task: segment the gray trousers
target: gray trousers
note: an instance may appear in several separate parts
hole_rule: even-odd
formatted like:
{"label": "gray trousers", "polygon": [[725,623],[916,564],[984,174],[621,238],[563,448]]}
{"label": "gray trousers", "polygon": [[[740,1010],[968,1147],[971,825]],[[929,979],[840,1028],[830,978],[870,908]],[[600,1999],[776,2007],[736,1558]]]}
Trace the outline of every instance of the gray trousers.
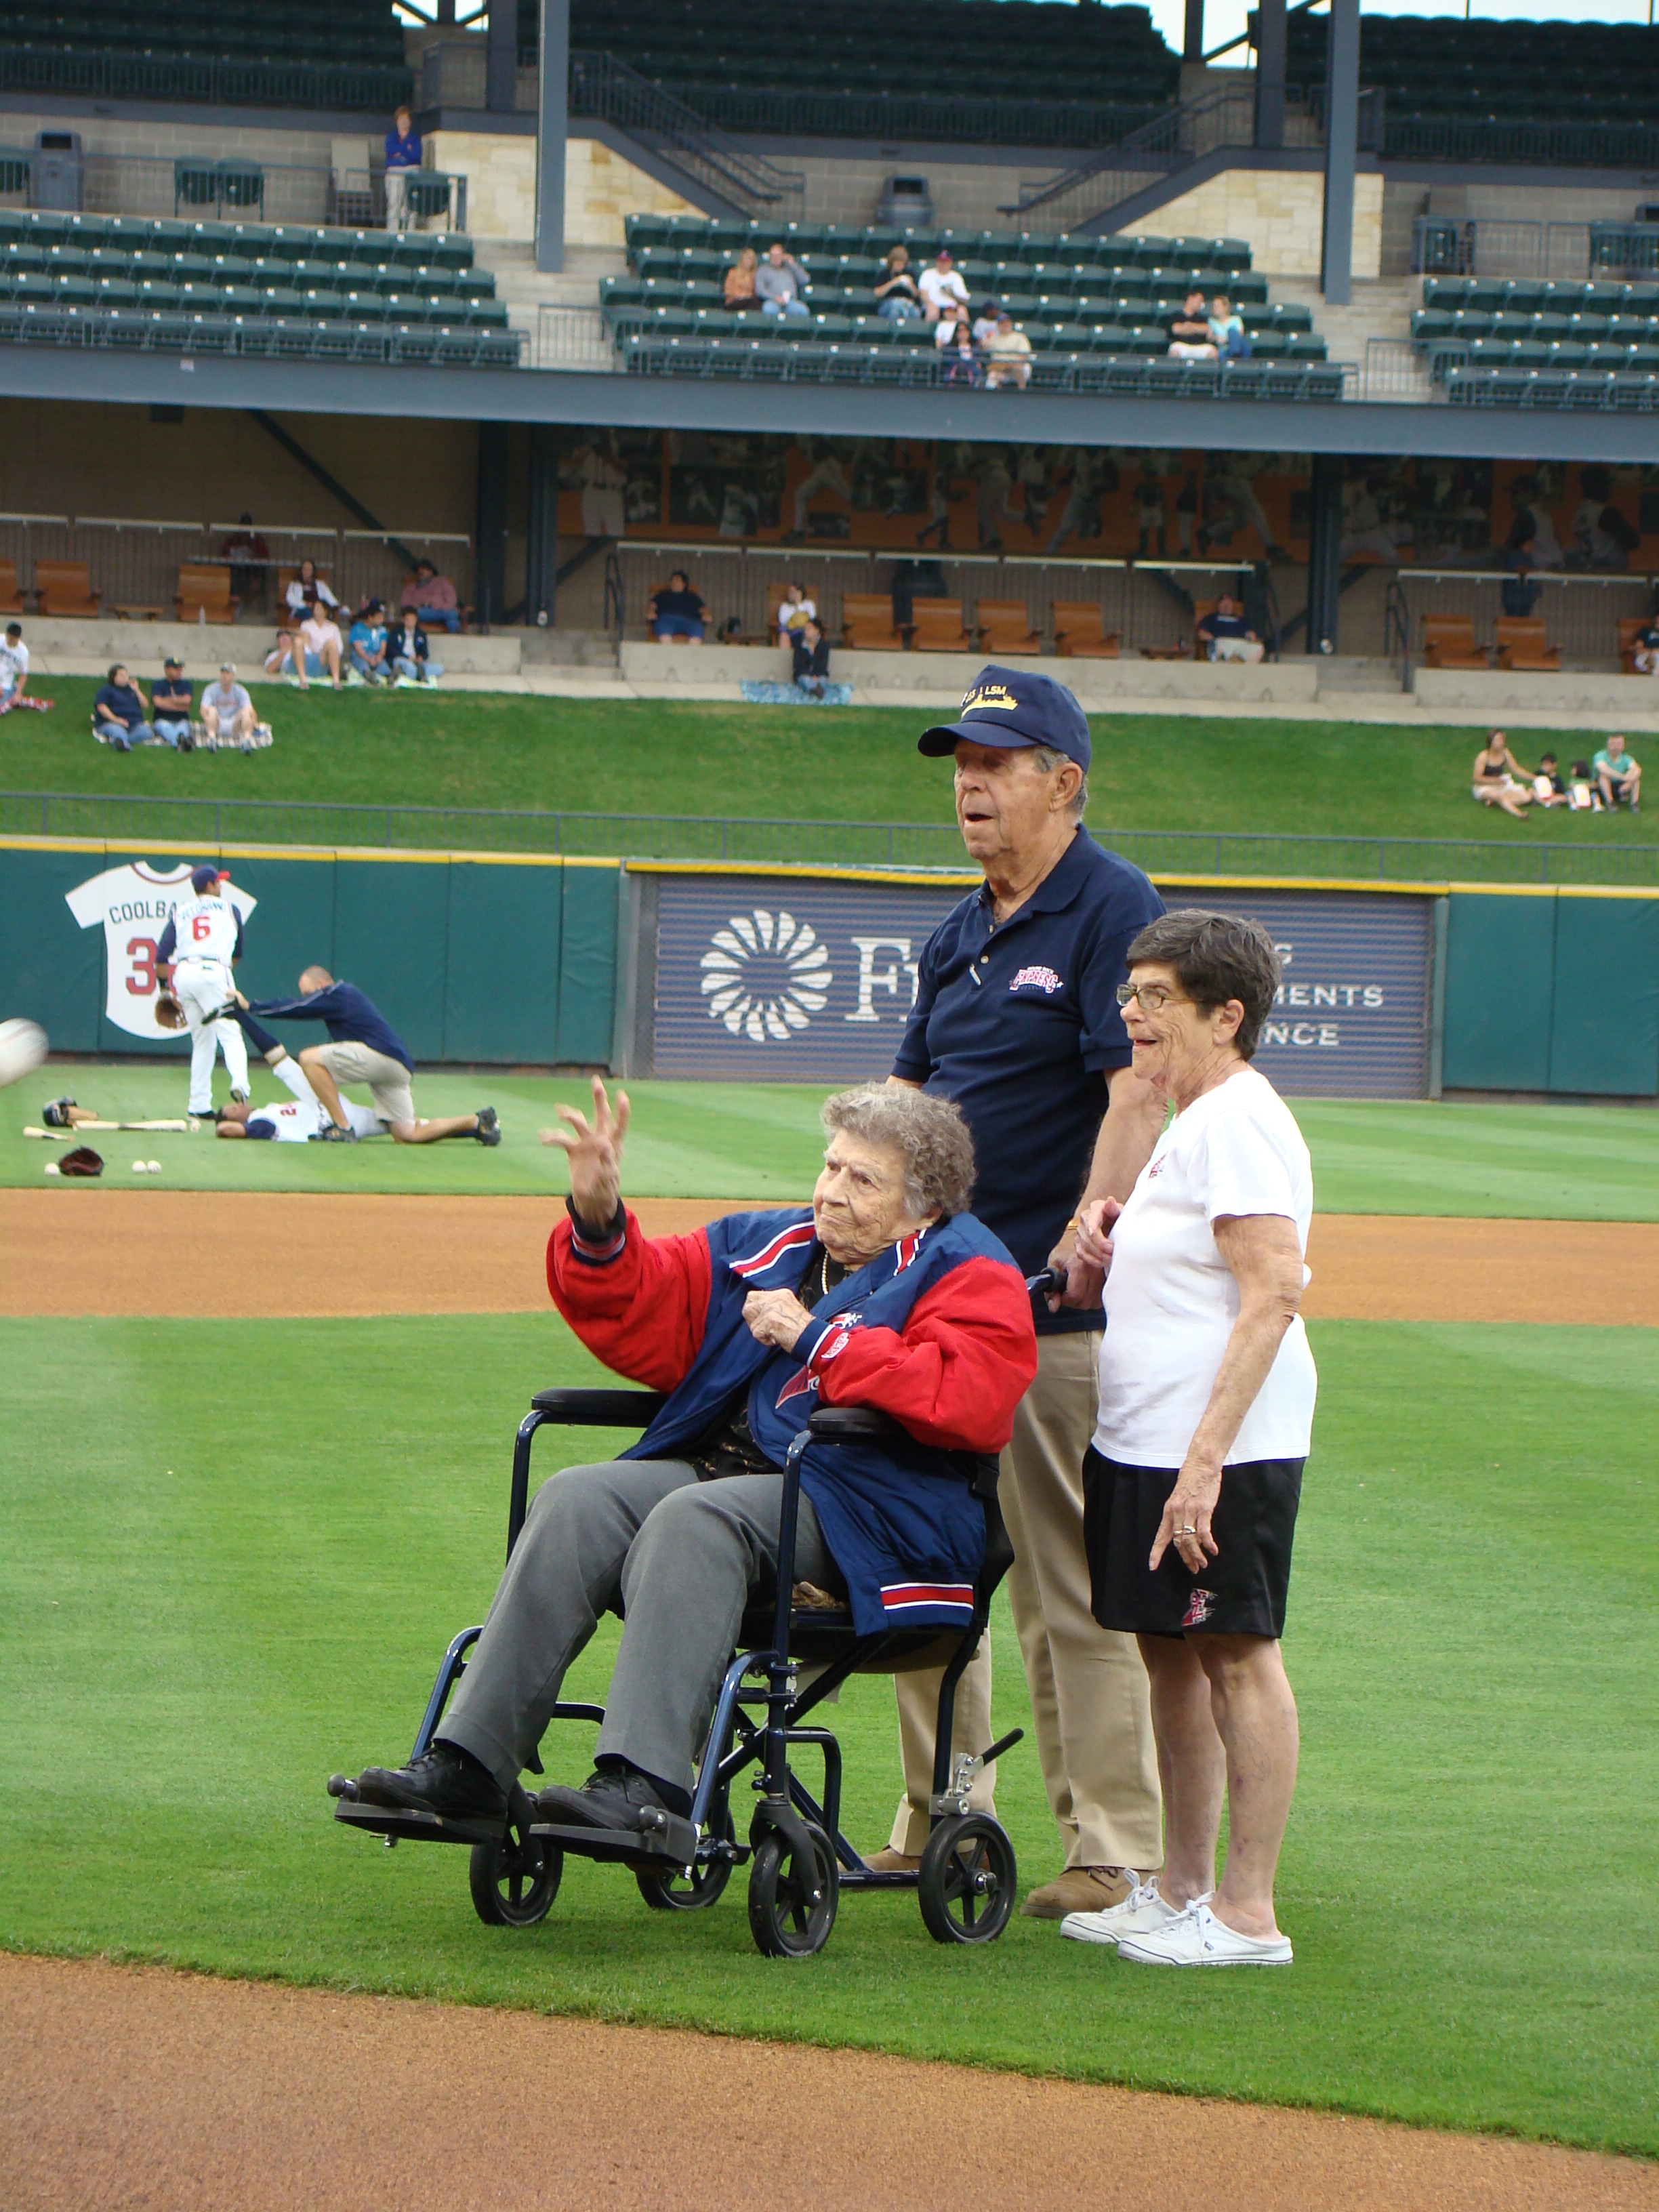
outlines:
{"label": "gray trousers", "polygon": [[[623,1461],[569,1468],[550,1478],[535,1497],[467,1668],[436,1734],[478,1758],[504,1788],[514,1782],[541,1741],[568,1667],[592,1636],[601,1613],[621,1607],[626,1619],[596,1753],[620,1757],[650,1775],[688,1791],[750,1592],[775,1590],[782,1477],[769,1474],[701,1482],[690,1465],[678,1461]],[[838,1586],[839,1577],[807,1498],[801,1496],[796,1540],[795,1577]]]}

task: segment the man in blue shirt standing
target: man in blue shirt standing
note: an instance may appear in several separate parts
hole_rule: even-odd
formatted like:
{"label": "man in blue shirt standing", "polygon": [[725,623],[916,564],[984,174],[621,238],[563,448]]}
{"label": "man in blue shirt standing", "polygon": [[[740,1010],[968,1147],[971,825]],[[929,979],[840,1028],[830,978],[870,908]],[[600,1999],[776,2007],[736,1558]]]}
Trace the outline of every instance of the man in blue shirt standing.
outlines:
{"label": "man in blue shirt standing", "polygon": [[395,112],[393,125],[385,136],[385,158],[386,226],[388,230],[406,231],[409,219],[406,187],[409,171],[420,169],[422,161],[422,147],[409,107],[401,105]]}
{"label": "man in blue shirt standing", "polygon": [[500,1145],[498,1118],[493,1107],[467,1115],[417,1119],[413,1109],[412,1060],[407,1048],[365,993],[349,982],[337,981],[325,969],[314,963],[301,974],[296,999],[251,1002],[237,993],[238,1006],[263,1020],[319,1021],[329,1032],[329,1044],[307,1046],[298,1054],[299,1062],[332,1124],[324,1134],[343,1143],[357,1141],[338,1095],[339,1082],[359,1082],[369,1087],[375,1110],[400,1144],[424,1144],[456,1137],[471,1137],[487,1147]]}
{"label": "man in blue shirt standing", "polygon": [[[1130,1068],[1132,1052],[1115,1000],[1129,942],[1164,907],[1144,874],[1096,843],[1081,824],[1091,750],[1086,717],[1066,687],[1037,672],[990,665],[974,681],[957,722],[925,732],[920,750],[954,759],[957,814],[969,854],[987,878],[938,927],[921,954],[915,1004],[890,1079],[938,1091],[958,1104],[974,1133],[977,1164],[974,1212],[1006,1243],[1028,1276],[1052,1264],[1067,1272],[1065,1297],[1036,1301],[1039,1366],[1002,1459],[1000,1500],[1017,1558],[1008,1584],[1028,1681],[1044,1780],[1066,1853],[1061,1874],[1029,1895],[1023,1910],[1037,1917],[1110,1907],[1162,1859],[1160,1802],[1146,1672],[1133,1638],[1101,1631],[1092,1618],[1083,1532],[1082,1462],[1097,1419],[1103,1279],[1075,1257],[1071,1234],[1084,1202],[1100,1195],[1127,1199],[1156,1141],[1162,1110]],[[906,1793],[880,1866],[914,1864],[927,1834],[938,1675],[897,1678]],[[992,1739],[988,1642],[957,1689],[957,1747],[979,1751]]]}

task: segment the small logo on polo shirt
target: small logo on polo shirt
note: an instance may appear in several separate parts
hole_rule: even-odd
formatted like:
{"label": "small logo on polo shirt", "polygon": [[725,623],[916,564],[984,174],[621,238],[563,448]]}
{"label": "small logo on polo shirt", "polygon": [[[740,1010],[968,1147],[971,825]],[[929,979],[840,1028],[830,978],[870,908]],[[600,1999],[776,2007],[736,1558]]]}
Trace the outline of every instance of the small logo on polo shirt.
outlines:
{"label": "small logo on polo shirt", "polygon": [[972,712],[993,709],[1012,711],[1016,709],[1018,702],[1004,684],[994,683],[973,686],[963,696],[961,711],[963,715]]}
{"label": "small logo on polo shirt", "polygon": [[1044,965],[1028,965],[1017,971],[1009,986],[1010,991],[1040,990],[1047,995],[1052,995],[1064,988],[1062,979],[1053,969]]}

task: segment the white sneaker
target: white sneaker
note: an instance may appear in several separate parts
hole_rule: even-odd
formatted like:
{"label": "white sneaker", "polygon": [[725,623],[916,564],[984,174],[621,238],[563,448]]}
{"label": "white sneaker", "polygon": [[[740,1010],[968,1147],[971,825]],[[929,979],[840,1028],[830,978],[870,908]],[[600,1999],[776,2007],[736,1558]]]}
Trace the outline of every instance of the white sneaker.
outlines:
{"label": "white sneaker", "polygon": [[1212,1966],[1289,1965],[1292,1960],[1291,1944],[1282,1934],[1263,1940],[1240,1933],[1218,1919],[1205,1900],[1194,1900],[1185,1911],[1160,1928],[1123,1936],[1119,1941],[1119,1956],[1133,1961],[1157,1965]]}
{"label": "white sneaker", "polygon": [[1126,1934],[1154,1931],[1180,1917],[1181,1911],[1160,1897],[1157,1874],[1137,1884],[1119,1905],[1097,1911],[1073,1912],[1065,1916],[1060,1923],[1060,1934],[1072,1940],[1114,1946]]}

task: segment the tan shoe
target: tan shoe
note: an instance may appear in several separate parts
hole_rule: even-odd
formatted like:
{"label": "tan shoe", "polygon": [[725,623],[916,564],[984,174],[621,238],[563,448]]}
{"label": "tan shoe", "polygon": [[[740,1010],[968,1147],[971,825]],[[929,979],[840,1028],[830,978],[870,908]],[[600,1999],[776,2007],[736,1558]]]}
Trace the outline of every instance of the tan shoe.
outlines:
{"label": "tan shoe", "polygon": [[866,1864],[871,1870],[880,1873],[916,1872],[921,1863],[920,1855],[906,1855],[890,1847],[883,1848],[867,1857]]}
{"label": "tan shoe", "polygon": [[1029,1893],[1020,1909],[1024,1916],[1059,1921],[1072,1912],[1100,1912],[1123,1903],[1141,1878],[1134,1870],[1113,1866],[1079,1867],[1067,1868],[1058,1878]]}

